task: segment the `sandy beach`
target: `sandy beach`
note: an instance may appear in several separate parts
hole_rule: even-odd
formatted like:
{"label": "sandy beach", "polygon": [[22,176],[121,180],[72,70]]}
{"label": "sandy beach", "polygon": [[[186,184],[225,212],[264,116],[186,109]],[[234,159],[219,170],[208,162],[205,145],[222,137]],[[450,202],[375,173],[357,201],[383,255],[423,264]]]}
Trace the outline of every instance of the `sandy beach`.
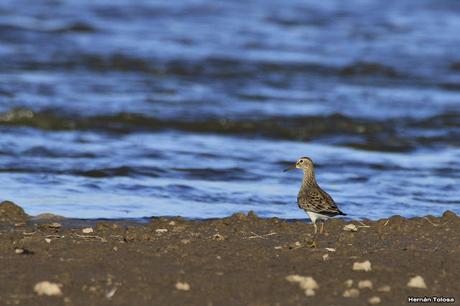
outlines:
{"label": "sandy beach", "polygon": [[268,219],[260,218],[252,213],[234,215],[223,219],[196,221],[179,218],[152,218],[147,224],[105,221],[86,221],[60,218],[52,215],[28,217],[21,208],[10,202],[3,202],[0,206],[0,260],[3,270],[0,274],[0,300],[2,305],[308,305],[399,305],[406,304],[408,297],[440,296],[457,298],[460,291],[460,218],[449,211],[441,217],[430,216],[407,219],[397,216],[376,221],[355,221],[333,220],[327,223],[327,235],[319,236],[317,248],[310,248],[313,226],[305,222],[289,222],[275,218]]}

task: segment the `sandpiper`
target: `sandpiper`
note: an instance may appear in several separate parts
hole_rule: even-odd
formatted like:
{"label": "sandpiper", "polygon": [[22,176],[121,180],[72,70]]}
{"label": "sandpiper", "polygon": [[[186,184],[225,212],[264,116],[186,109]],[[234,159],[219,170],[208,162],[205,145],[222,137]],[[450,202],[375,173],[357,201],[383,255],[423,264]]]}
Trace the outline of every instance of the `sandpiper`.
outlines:
{"label": "sandpiper", "polygon": [[317,184],[314,171],[314,165],[312,160],[307,157],[301,157],[294,165],[284,170],[284,172],[296,168],[303,170],[304,175],[301,187],[297,197],[297,205],[308,214],[314,226],[314,233],[317,234],[317,226],[316,222],[320,219],[322,225],[320,233],[324,233],[324,223],[328,218],[340,215],[347,215],[339,210],[331,196],[326,192]]}

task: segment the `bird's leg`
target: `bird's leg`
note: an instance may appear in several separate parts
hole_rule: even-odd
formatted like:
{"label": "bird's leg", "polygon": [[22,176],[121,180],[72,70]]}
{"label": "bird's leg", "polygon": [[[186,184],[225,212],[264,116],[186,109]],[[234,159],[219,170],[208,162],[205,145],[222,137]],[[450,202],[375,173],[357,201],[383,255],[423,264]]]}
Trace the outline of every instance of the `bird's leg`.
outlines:
{"label": "bird's leg", "polygon": [[324,234],[325,232],[324,228],[325,224],[325,221],[322,221],[321,223],[321,227],[320,234]]}
{"label": "bird's leg", "polygon": [[317,226],[316,222],[313,222],[314,228],[314,239],[307,245],[311,248],[317,248],[317,241],[316,243],[317,237]]}

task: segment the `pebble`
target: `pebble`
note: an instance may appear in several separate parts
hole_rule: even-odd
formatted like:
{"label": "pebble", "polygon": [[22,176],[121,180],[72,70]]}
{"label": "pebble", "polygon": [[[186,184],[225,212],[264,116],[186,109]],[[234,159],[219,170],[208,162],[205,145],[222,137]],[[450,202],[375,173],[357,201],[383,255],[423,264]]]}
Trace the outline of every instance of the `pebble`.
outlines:
{"label": "pebble", "polygon": [[15,248],[15,253],[18,254],[22,254],[26,251],[25,250],[21,248],[17,248],[16,250]]}
{"label": "pebble", "polygon": [[349,224],[345,226],[344,225],[343,230],[346,231],[353,232],[357,232],[358,230],[357,226],[353,224]]}
{"label": "pebble", "polygon": [[43,281],[38,283],[34,286],[34,291],[39,295],[55,296],[59,296],[63,294],[61,290],[62,284],[52,283],[48,281]]}
{"label": "pebble", "polygon": [[350,298],[354,298],[358,297],[360,293],[358,289],[352,288],[350,289],[348,289],[344,291],[343,296],[344,297]]}
{"label": "pebble", "polygon": [[57,229],[61,228],[62,225],[60,223],[54,222],[46,225],[47,227]]}
{"label": "pebble", "polygon": [[94,232],[93,228],[89,227],[87,228],[83,228],[82,231],[85,235],[86,234],[93,233]]}
{"label": "pebble", "polygon": [[330,252],[334,252],[337,250],[334,248],[324,248],[328,251]]}
{"label": "pebble", "polygon": [[421,276],[418,275],[412,278],[411,278],[407,284],[408,287],[415,288],[419,288],[423,289],[427,288],[427,287],[424,280]]}
{"label": "pebble", "polygon": [[351,279],[349,279],[344,282],[345,286],[348,286],[346,287],[351,288],[353,284],[353,280]]}
{"label": "pebble", "polygon": [[52,240],[49,238],[45,238],[45,242],[47,243],[51,243]]}
{"label": "pebble", "polygon": [[188,291],[189,291],[191,287],[190,286],[187,282],[177,282],[175,286],[177,290]]}
{"label": "pebble", "polygon": [[297,241],[294,243],[289,244],[289,248],[291,249],[295,249],[300,247],[303,245],[298,241]]}
{"label": "pebble", "polygon": [[317,283],[313,278],[309,276],[294,275],[290,275],[286,277],[286,280],[290,282],[294,282],[299,284],[300,288],[304,290],[306,296],[314,296],[315,294],[315,290],[320,288],[319,287]]}
{"label": "pebble", "polygon": [[391,287],[387,285],[383,285],[385,286],[382,286],[377,289],[377,291],[382,292],[389,292],[391,291]]}
{"label": "pebble", "polygon": [[324,254],[322,257],[323,261],[327,261],[329,258],[329,254]]}
{"label": "pebble", "polygon": [[353,270],[356,271],[364,271],[366,272],[371,271],[371,264],[369,260],[367,260],[363,262],[355,262],[353,265]]}
{"label": "pebble", "polygon": [[164,233],[168,232],[168,229],[162,228],[158,228],[160,229],[156,229],[155,232],[158,233]]}
{"label": "pebble", "polygon": [[361,289],[366,289],[364,288],[372,289],[373,287],[373,285],[371,281],[369,280],[363,280],[358,282],[358,288]]}
{"label": "pebble", "polygon": [[380,297],[376,296],[373,296],[368,299],[368,303],[373,305],[381,303],[381,301]]}
{"label": "pebble", "polygon": [[212,237],[211,235],[211,239],[221,241],[225,239],[226,238],[222,235],[218,233],[214,234]]}

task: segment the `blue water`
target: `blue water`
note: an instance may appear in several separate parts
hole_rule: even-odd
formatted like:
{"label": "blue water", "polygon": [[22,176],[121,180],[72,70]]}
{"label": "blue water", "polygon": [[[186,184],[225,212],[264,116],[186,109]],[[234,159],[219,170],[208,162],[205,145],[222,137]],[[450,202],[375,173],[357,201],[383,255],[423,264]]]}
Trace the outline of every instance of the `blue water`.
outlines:
{"label": "blue water", "polygon": [[0,200],[14,200],[32,214],[47,212],[78,218],[135,218],[147,216],[176,215],[193,218],[221,217],[240,211],[254,210],[258,215],[288,218],[306,218],[295,202],[301,178],[300,172],[282,173],[284,168],[301,156],[310,156],[315,162],[318,182],[350,217],[375,219],[398,214],[405,216],[439,214],[448,209],[460,214],[460,35],[460,3],[453,1],[250,1],[101,1],[20,1],[0,1]]}

